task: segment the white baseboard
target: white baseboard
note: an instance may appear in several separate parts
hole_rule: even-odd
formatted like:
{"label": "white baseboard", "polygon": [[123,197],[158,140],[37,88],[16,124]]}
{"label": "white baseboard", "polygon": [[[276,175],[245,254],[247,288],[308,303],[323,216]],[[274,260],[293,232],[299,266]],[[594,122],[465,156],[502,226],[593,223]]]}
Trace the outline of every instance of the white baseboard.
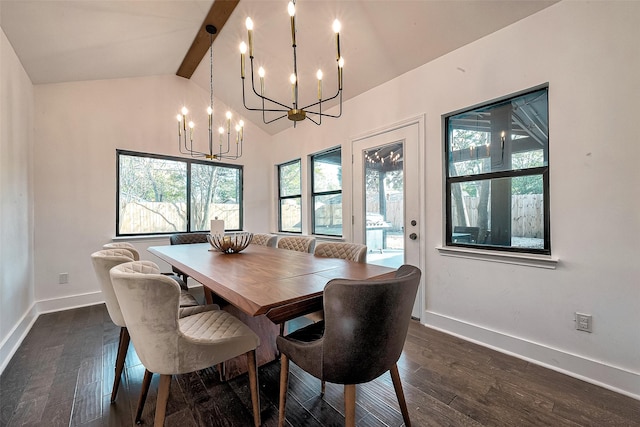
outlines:
{"label": "white baseboard", "polygon": [[28,333],[40,314],[65,310],[86,306],[99,304],[104,302],[101,291],[89,293],[38,301],[34,302],[7,336],[0,344],[0,374],[2,373]]}
{"label": "white baseboard", "polygon": [[607,389],[640,400],[640,374],[557,349],[491,330],[456,319],[427,311],[420,322],[426,326],[480,345],[530,362]]}
{"label": "white baseboard", "polygon": [[38,311],[38,315],[41,314],[77,308],[104,303],[104,299],[101,291],[93,292],[45,300],[36,301]]}
{"label": "white baseboard", "polygon": [[36,305],[34,302],[26,311],[22,317],[0,344],[0,375],[2,373],[26,336],[38,316]]}

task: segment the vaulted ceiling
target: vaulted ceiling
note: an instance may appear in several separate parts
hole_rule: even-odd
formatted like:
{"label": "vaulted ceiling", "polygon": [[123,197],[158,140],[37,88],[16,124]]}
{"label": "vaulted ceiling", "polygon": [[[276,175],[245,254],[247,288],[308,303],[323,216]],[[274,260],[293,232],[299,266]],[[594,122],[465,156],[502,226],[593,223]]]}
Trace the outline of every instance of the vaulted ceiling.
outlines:
{"label": "vaulted ceiling", "polygon": [[[335,90],[335,41],[331,26],[334,19],[342,21],[341,52],[345,59],[344,78],[344,99],[352,98],[380,84],[552,5],[557,0],[298,0],[296,4],[298,69],[301,103],[316,97],[316,69],[323,68],[325,75],[325,91]],[[173,0],[0,0],[0,24],[33,83],[37,84],[175,74],[212,6],[213,1]],[[239,43],[247,39],[244,21],[249,15],[255,23],[254,37],[256,68],[263,65],[266,70],[266,93],[273,97],[288,102],[291,95],[288,80],[293,64],[287,0],[241,0],[214,40],[214,89],[216,97],[270,134],[274,134],[293,125],[286,118],[270,125],[263,125],[261,115],[245,110],[242,104]],[[207,52],[191,79],[209,91],[209,56]]]}

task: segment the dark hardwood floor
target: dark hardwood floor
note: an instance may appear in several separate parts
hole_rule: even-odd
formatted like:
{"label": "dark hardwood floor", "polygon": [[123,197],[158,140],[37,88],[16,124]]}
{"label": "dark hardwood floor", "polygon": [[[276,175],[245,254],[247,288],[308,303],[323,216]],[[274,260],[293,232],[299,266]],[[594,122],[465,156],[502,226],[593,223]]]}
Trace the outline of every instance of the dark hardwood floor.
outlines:
{"label": "dark hardwood floor", "polygon": [[[587,383],[424,327],[413,322],[399,366],[413,426],[640,426],[640,402]],[[131,346],[127,359],[127,367],[116,402],[109,402],[119,330],[113,325],[103,305],[41,315],[0,378],[0,426],[134,426],[133,418],[144,369]],[[251,426],[250,396],[246,374],[222,384],[214,369],[209,369],[196,373],[176,376],[172,382],[166,426]],[[338,426],[343,424],[342,386],[328,384],[324,399],[319,397],[320,383],[291,364],[287,419],[291,426]],[[357,426],[401,426],[402,422],[389,373],[368,384],[357,387]],[[262,366],[259,371],[263,426],[277,426],[279,362]],[[146,425],[152,425],[158,379],[156,375],[149,394],[143,418]]]}

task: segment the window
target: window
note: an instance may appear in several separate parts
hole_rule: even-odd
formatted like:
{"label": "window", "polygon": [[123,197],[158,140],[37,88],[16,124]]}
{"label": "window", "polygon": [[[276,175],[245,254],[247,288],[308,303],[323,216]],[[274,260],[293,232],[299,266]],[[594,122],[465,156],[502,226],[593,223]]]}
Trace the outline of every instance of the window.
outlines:
{"label": "window", "polygon": [[490,104],[445,117],[446,193],[446,245],[471,247],[550,255],[548,116],[548,89],[546,87]]}
{"label": "window", "polygon": [[210,220],[217,218],[225,221],[225,230],[242,230],[242,166],[230,165],[173,157],[117,150],[117,207],[116,232],[117,236],[156,234],[184,232],[200,232],[210,230]]}
{"label": "window", "polygon": [[342,236],[342,175],[341,152],[341,148],[337,148],[311,156],[312,184],[312,208],[313,215],[312,220],[313,234],[335,236]]}
{"label": "window", "polygon": [[299,159],[278,166],[279,202],[279,231],[284,232],[302,233],[301,224],[302,219],[301,202],[301,162]]}

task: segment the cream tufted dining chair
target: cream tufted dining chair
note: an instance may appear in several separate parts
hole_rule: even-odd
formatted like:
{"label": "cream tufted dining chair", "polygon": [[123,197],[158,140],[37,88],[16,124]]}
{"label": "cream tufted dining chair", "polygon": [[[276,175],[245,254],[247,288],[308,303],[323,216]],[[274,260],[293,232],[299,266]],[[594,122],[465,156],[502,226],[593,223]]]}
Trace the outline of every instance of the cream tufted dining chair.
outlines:
{"label": "cream tufted dining chair", "polygon": [[322,257],[345,259],[361,263],[366,262],[367,246],[362,244],[342,242],[321,242],[316,245],[314,252],[314,255]]}
{"label": "cream tufted dining chair", "polygon": [[229,313],[221,310],[208,311],[180,318],[178,309],[179,289],[175,282],[160,274],[143,261],[120,264],[109,272],[119,304],[137,354],[146,370],[143,385],[144,396],[154,373],[160,374],[160,379],[154,423],[156,427],[163,426],[172,375],[192,372],[210,367],[242,354],[247,356],[251,397],[255,427],[260,425],[260,411],[256,357],[255,351],[259,343],[259,338],[251,329]]}
{"label": "cream tufted dining chair", "polygon": [[389,371],[405,425],[410,427],[410,420],[397,366],[397,362],[402,352],[421,275],[421,271],[416,267],[404,264],[396,272],[395,278],[360,280],[333,279],[324,287],[324,304],[325,320],[308,326],[285,336],[277,336],[276,343],[281,355],[280,399],[279,410],[279,426],[284,426],[289,366],[290,361],[294,362],[298,367],[321,380],[344,385],[345,413],[345,426],[355,426],[355,416],[356,384],[366,383]]}
{"label": "cream tufted dining chair", "polygon": [[277,239],[276,235],[260,233],[254,233],[251,243],[254,244],[271,247],[276,247]]}
{"label": "cream tufted dining chair", "polygon": [[128,242],[112,242],[103,245],[103,249],[125,249],[131,252],[133,256],[133,260],[136,261],[140,260],[140,257],[139,252],[134,246],[134,245]]}
{"label": "cream tufted dining chair", "polygon": [[294,236],[286,236],[279,239],[277,243],[277,247],[281,249],[293,250],[293,251],[313,253],[314,248],[316,240],[314,237]]}
{"label": "cream tufted dining chair", "polygon": [[[111,402],[115,401],[120,382],[126,355],[130,340],[127,328],[120,307],[119,303],[115,294],[109,273],[110,269],[121,264],[133,261],[133,255],[131,251],[125,248],[117,248],[115,249],[107,249],[95,252],[91,256],[93,267],[98,280],[109,316],[115,325],[120,327],[120,335],[115,367],[115,376],[111,396]],[[218,309],[218,305],[199,306],[193,297],[185,291],[181,291],[180,296],[180,303],[182,307],[189,307],[183,310],[182,314],[183,316],[206,310]],[[158,270],[156,265],[148,261],[146,262],[155,265],[154,271]]]}

